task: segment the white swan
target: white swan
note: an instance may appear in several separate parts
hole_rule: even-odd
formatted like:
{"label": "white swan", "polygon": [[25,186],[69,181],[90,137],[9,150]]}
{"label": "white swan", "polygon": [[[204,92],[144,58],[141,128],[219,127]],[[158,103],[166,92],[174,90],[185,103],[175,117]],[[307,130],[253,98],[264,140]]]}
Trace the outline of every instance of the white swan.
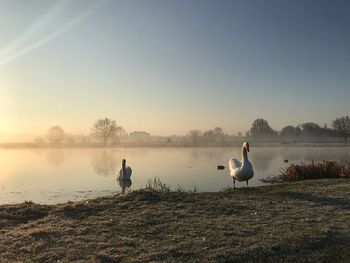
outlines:
{"label": "white swan", "polygon": [[244,142],[242,146],[242,160],[241,162],[236,159],[232,159],[228,162],[230,173],[233,179],[234,189],[235,187],[235,181],[246,181],[248,188],[248,180],[252,178],[254,174],[253,167],[250,161],[248,160],[249,144],[248,142]]}
{"label": "white swan", "polygon": [[117,180],[119,184],[119,186],[120,186],[122,190],[122,194],[126,194],[125,193],[127,190],[129,193],[132,183],[131,179],[119,179]]}
{"label": "white swan", "polygon": [[126,166],[126,161],[124,158],[122,161],[122,168],[120,169],[118,179],[121,180],[126,179],[130,179],[132,173],[132,169],[128,166]]}

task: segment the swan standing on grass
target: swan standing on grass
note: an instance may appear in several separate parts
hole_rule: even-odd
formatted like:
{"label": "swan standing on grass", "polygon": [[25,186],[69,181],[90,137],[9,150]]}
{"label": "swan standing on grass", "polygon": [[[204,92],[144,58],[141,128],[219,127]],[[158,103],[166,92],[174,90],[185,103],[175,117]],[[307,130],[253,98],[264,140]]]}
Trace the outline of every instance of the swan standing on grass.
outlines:
{"label": "swan standing on grass", "polygon": [[249,146],[248,142],[244,142],[242,148],[242,160],[241,162],[236,159],[232,159],[228,161],[230,173],[231,177],[232,176],[234,188],[235,190],[235,181],[246,181],[247,186],[248,188],[248,180],[252,178],[254,174],[253,167],[251,163],[248,159]]}
{"label": "swan standing on grass", "polygon": [[130,179],[132,173],[132,169],[128,166],[126,166],[126,161],[124,158],[122,161],[122,168],[120,169],[118,179],[121,180]]}

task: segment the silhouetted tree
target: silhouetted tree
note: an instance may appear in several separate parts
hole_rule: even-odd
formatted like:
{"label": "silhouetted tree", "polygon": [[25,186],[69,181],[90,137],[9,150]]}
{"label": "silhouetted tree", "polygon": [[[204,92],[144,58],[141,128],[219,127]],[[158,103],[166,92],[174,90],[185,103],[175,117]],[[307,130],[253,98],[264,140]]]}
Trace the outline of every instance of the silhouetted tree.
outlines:
{"label": "silhouetted tree", "polygon": [[218,127],[215,128],[204,132],[203,135],[204,140],[208,141],[209,142],[223,142],[225,137],[225,135],[222,128]]}
{"label": "silhouetted tree", "polygon": [[45,141],[42,137],[38,136],[34,138],[34,141],[35,143],[41,145],[39,144],[44,144],[45,142]]}
{"label": "silhouetted tree", "polygon": [[112,120],[108,118],[103,118],[105,119],[100,119],[95,122],[92,129],[92,133],[96,136],[101,138],[104,146],[107,145],[108,139],[109,139],[116,135],[119,129],[115,120]]}
{"label": "silhouetted tree", "polygon": [[199,143],[198,142],[199,138],[201,134],[201,131],[199,130],[190,130],[188,133],[189,137],[190,137],[193,144]]}
{"label": "silhouetted tree", "polygon": [[203,139],[208,142],[210,142],[214,141],[214,135],[213,130],[207,130],[209,131],[205,131],[203,134]]}
{"label": "silhouetted tree", "polygon": [[61,143],[63,141],[65,137],[65,133],[63,129],[59,126],[52,126],[49,130],[47,134],[47,138],[50,143],[57,144]]}
{"label": "silhouetted tree", "polygon": [[295,127],[289,125],[281,129],[280,136],[286,138],[286,137],[295,138],[300,136],[301,134],[301,128],[299,126]]}
{"label": "silhouetted tree", "polygon": [[317,124],[312,122],[309,122],[301,124],[302,132],[303,135],[305,136],[309,136],[309,137],[313,136],[315,137],[323,135],[323,129]]}
{"label": "silhouetted tree", "polygon": [[225,140],[225,135],[222,128],[221,127],[217,127],[213,129],[213,131],[214,137],[216,142],[224,142]]}
{"label": "silhouetted tree", "polygon": [[114,137],[113,141],[114,143],[119,142],[120,142],[121,138],[126,135],[126,132],[122,126],[117,126],[117,130],[114,136],[112,137]]}
{"label": "silhouetted tree", "polygon": [[258,119],[254,121],[250,130],[250,132],[251,136],[256,137],[272,137],[277,135],[277,132],[270,127],[268,123],[265,119]]}
{"label": "silhouetted tree", "polygon": [[125,135],[126,133],[125,129],[121,126],[118,126],[117,129],[117,135],[120,137]]}
{"label": "silhouetted tree", "polygon": [[218,137],[224,136],[224,133],[222,128],[221,127],[217,127],[213,129],[213,132],[214,136],[220,136]]}
{"label": "silhouetted tree", "polygon": [[350,135],[350,120],[349,116],[343,116],[345,117],[337,118],[337,119],[333,121],[332,125],[333,129],[337,132],[343,137],[344,137],[345,143],[347,143],[347,140]]}

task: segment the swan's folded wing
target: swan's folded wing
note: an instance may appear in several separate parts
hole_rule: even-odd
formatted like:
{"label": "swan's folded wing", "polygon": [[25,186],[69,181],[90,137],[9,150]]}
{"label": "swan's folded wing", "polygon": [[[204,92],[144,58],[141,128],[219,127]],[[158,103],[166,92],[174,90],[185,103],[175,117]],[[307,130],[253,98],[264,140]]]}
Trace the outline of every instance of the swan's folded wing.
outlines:
{"label": "swan's folded wing", "polygon": [[132,174],[132,169],[129,167],[127,167],[127,173],[129,176],[129,178]]}
{"label": "swan's folded wing", "polygon": [[229,167],[230,171],[235,170],[241,167],[241,162],[236,159],[230,159],[229,162]]}

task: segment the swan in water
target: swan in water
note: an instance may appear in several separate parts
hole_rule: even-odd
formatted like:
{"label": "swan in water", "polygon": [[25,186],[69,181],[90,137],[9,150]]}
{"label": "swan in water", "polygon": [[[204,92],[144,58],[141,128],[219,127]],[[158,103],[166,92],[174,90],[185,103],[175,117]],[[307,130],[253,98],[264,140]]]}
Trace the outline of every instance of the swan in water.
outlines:
{"label": "swan in water", "polygon": [[244,142],[242,146],[242,160],[241,162],[236,159],[232,159],[228,161],[230,173],[231,177],[232,176],[234,187],[235,189],[235,181],[246,181],[247,186],[248,188],[248,180],[252,178],[254,174],[253,167],[250,161],[248,160],[249,144],[248,142]]}
{"label": "swan in water", "polygon": [[118,178],[119,180],[124,179],[130,179],[132,173],[132,169],[128,166],[126,166],[126,159],[123,159],[122,162],[122,168],[120,169]]}

